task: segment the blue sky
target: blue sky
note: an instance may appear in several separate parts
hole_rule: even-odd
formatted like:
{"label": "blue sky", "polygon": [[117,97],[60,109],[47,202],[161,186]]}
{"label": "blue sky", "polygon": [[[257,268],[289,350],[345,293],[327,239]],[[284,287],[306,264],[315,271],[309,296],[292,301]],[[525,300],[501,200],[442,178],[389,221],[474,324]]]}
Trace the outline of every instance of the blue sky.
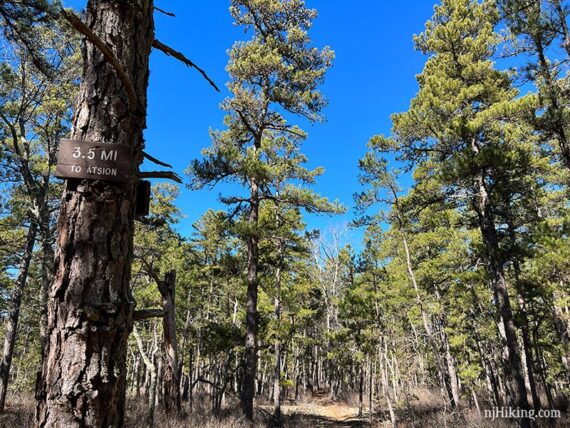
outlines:
{"label": "blue sky", "polygon": [[[368,139],[374,134],[390,132],[390,113],[406,110],[417,89],[415,75],[422,70],[425,58],[413,49],[412,35],[421,32],[432,13],[435,1],[427,0],[359,0],[351,2],[336,0],[307,0],[307,6],[318,9],[319,15],[311,32],[315,47],[330,46],[337,55],[322,90],[330,102],[325,112],[327,122],[303,128],[310,134],[304,146],[311,167],[323,166],[326,172],[318,181],[315,190],[331,199],[337,199],[349,208],[347,214],[333,217],[311,216],[306,219],[309,227],[325,229],[352,220],[353,193],[358,190],[358,159],[364,155]],[[156,38],[182,52],[204,69],[222,89],[222,93],[215,92],[197,72],[158,52],[152,53],[147,128],[145,133],[147,152],[172,165],[181,176],[192,159],[199,157],[201,149],[209,145],[209,128],[223,128],[223,115],[218,104],[229,94],[225,87],[228,77],[225,70],[228,50],[236,40],[246,40],[250,37],[239,27],[234,26],[228,11],[229,0],[191,0],[174,2],[156,0],[156,5],[177,15],[173,18],[156,13]],[[224,186],[220,186],[211,191],[191,191],[183,187],[178,202],[185,215],[179,229],[183,235],[191,234],[191,225],[209,208],[222,208],[217,199]],[[64,4],[80,9],[84,8],[85,0],[66,0]],[[355,232],[351,240],[356,245],[360,234]]]}

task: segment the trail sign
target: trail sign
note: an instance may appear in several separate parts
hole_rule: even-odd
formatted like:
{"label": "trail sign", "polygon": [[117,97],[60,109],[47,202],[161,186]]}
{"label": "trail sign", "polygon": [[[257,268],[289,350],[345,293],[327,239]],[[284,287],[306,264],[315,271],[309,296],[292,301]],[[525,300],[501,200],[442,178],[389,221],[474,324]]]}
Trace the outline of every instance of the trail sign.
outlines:
{"label": "trail sign", "polygon": [[57,163],[55,175],[61,178],[74,178],[89,179],[124,182],[128,180],[131,174],[132,166],[132,148],[124,145],[62,139],[60,143]]}

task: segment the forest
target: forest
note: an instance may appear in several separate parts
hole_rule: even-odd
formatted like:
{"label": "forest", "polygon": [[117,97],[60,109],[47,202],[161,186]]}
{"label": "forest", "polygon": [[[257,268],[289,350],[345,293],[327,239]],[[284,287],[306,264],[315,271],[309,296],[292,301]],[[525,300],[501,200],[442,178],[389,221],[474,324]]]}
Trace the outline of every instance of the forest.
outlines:
{"label": "forest", "polygon": [[[431,17],[408,38],[422,61],[413,97],[404,100],[407,109],[392,111],[389,130],[369,134],[368,140],[342,142],[363,148],[355,169],[351,200],[340,200],[333,187],[316,190],[326,173],[327,141],[312,140],[308,131],[328,126],[327,112],[337,101],[327,96],[325,83],[335,64],[335,45],[315,43],[312,33],[319,20],[316,0],[220,0],[239,37],[227,50],[225,81],[160,36],[155,19],[177,20],[177,2],[145,0],[86,0],[83,9],[48,0],[0,0],[0,339],[0,427],[561,427],[570,425],[570,101],[570,2],[559,0],[433,0]],[[155,55],[165,56],[218,99],[223,121],[197,124],[209,133],[210,141],[161,141],[172,149],[170,160],[145,148],[148,110],[157,99],[148,90]],[[219,200],[200,213],[190,229],[181,226],[189,207],[179,202],[185,193],[205,195],[215,192]],[[185,159],[185,171],[172,167],[177,144],[199,145],[201,156]],[[329,219],[331,227],[314,227],[316,217]],[[342,151],[327,154],[342,161]]]}

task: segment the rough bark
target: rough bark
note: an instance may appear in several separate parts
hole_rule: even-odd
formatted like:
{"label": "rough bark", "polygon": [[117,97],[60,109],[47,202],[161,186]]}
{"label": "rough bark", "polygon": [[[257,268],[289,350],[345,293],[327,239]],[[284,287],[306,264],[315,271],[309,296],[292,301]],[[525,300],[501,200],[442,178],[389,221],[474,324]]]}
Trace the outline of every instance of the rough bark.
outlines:
{"label": "rough bark", "polygon": [[4,412],[6,398],[10,372],[17,335],[22,297],[26,284],[31,260],[37,232],[37,228],[36,224],[32,222],[29,226],[24,249],[17,278],[11,298],[10,307],[6,323],[6,333],[2,357],[0,361],[0,413]]}
{"label": "rough bark", "polygon": [[163,319],[163,328],[166,363],[164,374],[165,408],[167,414],[173,410],[181,411],[180,381],[178,369],[177,350],[176,324],[175,309],[175,293],[176,271],[172,270],[166,274],[164,280],[159,285],[159,290],[162,297],[164,314]]}
{"label": "rough bark", "polygon": [[37,400],[36,423],[42,427],[110,426],[117,427],[124,425],[127,338],[132,327],[133,300],[129,288],[134,226],[134,205],[138,167],[142,159],[143,133],[145,126],[146,94],[149,73],[148,62],[154,34],[151,0],[89,0],[86,10],[86,24],[93,34],[103,41],[122,67],[136,94],[136,105],[132,105],[124,80],[93,43],[86,41],[83,54],[84,64],[81,83],[73,121],[72,139],[117,144],[133,147],[132,178],[126,183],[118,184],[100,181],[67,180],[59,217],[54,280],[50,287],[48,301],[47,342],[43,357],[42,375],[36,387]]}
{"label": "rough bark", "polygon": [[[504,347],[504,354],[507,360],[503,363],[511,404],[516,408],[528,410],[529,406],[524,378],[522,359],[517,337],[515,324],[507,288],[507,283],[499,254],[499,244],[494,216],[491,209],[489,195],[482,172],[476,176],[475,182],[477,193],[474,204],[479,220],[479,225],[486,253],[489,280],[494,296],[499,327],[503,330]],[[476,155],[480,152],[477,144],[472,142],[473,151]],[[521,419],[521,426],[526,427],[530,422],[526,419]]]}

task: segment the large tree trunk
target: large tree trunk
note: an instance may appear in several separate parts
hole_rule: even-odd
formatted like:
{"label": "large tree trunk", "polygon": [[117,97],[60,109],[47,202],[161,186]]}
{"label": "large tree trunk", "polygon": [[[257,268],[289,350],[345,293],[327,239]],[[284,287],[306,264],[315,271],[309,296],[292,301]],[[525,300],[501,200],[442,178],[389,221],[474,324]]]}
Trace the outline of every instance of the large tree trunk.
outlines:
{"label": "large tree trunk", "polygon": [[248,420],[253,420],[253,404],[255,393],[255,381],[257,361],[257,352],[256,348],[257,332],[257,307],[258,281],[257,274],[259,257],[258,250],[258,242],[257,229],[259,209],[259,194],[258,183],[252,178],[250,188],[251,193],[250,202],[249,224],[252,230],[247,240],[248,256],[248,282],[246,308],[246,328],[245,351],[245,364],[242,397],[242,409],[245,415]]}
{"label": "large tree trunk", "polygon": [[164,280],[159,285],[159,290],[161,294],[163,302],[163,309],[165,313],[163,317],[163,328],[166,362],[164,374],[165,408],[167,413],[175,409],[179,413],[181,409],[180,383],[177,356],[176,320],[175,313],[175,293],[176,271],[172,270],[166,274]]}
{"label": "large tree trunk", "polygon": [[[483,175],[479,174],[476,179],[477,192],[478,192],[474,206],[478,215],[480,229],[486,252],[488,276],[494,296],[499,327],[504,341],[504,353],[507,360],[504,364],[508,392],[512,407],[528,410],[529,406],[524,378],[522,359],[517,337],[516,330],[503,267],[499,254],[499,245],[495,223],[494,216],[491,210],[489,198]],[[522,427],[530,426],[528,419],[522,418],[521,423]],[[478,147],[474,141],[472,147],[475,154],[479,153]]]}
{"label": "large tree trunk", "polygon": [[29,267],[33,252],[33,248],[36,240],[37,228],[36,224],[32,222],[29,227],[26,239],[26,243],[21,261],[19,270],[11,300],[10,308],[6,324],[6,334],[4,342],[3,354],[0,363],[0,413],[4,412],[6,398],[10,372],[13,354],[17,336],[18,327],[22,296],[25,288],[28,275]]}
{"label": "large tree trunk", "polygon": [[[102,181],[67,180],[59,218],[54,280],[49,290],[47,340],[43,358],[43,372],[37,386],[38,405],[36,415],[37,424],[42,427],[64,426],[68,427],[83,426],[118,427],[124,425],[127,338],[132,327],[133,301],[129,287],[133,243],[135,194],[145,125],[146,99],[149,72],[148,61],[154,36],[152,0],[89,0],[86,9],[86,23],[92,33],[104,42],[124,71],[121,79],[115,67],[110,65],[99,50],[89,41],[85,44],[83,73],[73,125],[72,139],[117,144],[133,147],[132,177],[128,182],[119,184]],[[125,81],[130,81],[133,91],[129,91]]]}

